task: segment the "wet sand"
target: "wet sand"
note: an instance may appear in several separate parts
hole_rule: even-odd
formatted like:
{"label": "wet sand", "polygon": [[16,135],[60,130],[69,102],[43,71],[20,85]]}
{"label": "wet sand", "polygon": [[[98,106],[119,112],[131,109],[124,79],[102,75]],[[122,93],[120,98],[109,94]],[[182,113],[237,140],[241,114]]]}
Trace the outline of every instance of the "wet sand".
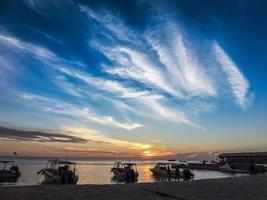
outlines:
{"label": "wet sand", "polygon": [[267,175],[256,175],[253,176],[229,178],[202,180],[177,182],[129,184],[107,185],[66,185],[62,186],[50,185],[28,186],[0,187],[0,199],[7,200],[85,200],[101,200],[105,199],[110,200],[136,200],[140,199],[145,200],[173,199],[184,200],[267,200]]}

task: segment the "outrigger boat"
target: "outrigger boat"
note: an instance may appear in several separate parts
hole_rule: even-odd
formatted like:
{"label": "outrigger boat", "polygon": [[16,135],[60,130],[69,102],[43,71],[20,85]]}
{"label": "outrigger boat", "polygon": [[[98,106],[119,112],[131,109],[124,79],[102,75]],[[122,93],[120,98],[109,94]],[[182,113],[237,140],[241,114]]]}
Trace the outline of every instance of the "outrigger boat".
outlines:
{"label": "outrigger boat", "polygon": [[118,180],[120,182],[136,182],[138,178],[137,165],[135,163],[125,162],[115,162],[114,166],[111,170],[112,173],[114,174],[113,179]]}
{"label": "outrigger boat", "polygon": [[16,166],[14,161],[6,160],[0,160],[0,164],[1,168],[0,169],[0,182],[16,182],[18,178],[21,174],[18,166]]}
{"label": "outrigger boat", "polygon": [[[156,163],[156,165],[152,168],[150,168],[150,170],[153,174],[155,176],[168,176],[172,178],[178,178],[189,179],[193,177],[195,175],[187,168],[189,167],[185,164],[184,163],[182,164],[171,162],[159,162],[161,163]],[[181,169],[183,170],[180,170]]]}
{"label": "outrigger boat", "polygon": [[78,180],[78,176],[75,174],[76,170],[76,164],[75,162],[71,162],[66,160],[61,160],[56,159],[52,160],[48,160],[46,167],[38,172],[37,173],[42,175],[44,176],[44,180],[43,183],[46,184],[76,184]]}

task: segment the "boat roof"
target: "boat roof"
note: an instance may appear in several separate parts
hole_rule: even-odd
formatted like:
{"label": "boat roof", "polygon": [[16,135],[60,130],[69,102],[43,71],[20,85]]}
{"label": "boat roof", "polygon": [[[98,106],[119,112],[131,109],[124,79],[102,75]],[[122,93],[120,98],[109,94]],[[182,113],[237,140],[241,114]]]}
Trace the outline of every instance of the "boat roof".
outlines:
{"label": "boat roof", "polygon": [[123,162],[120,164],[131,166],[136,165],[136,163],[128,163],[130,162],[123,163]]}
{"label": "boat roof", "polygon": [[5,164],[10,163],[14,163],[14,161],[10,160],[0,160],[0,163],[4,163]]}
{"label": "boat roof", "polygon": [[180,163],[168,162],[159,162],[155,164],[160,165],[171,165],[178,164]]}
{"label": "boat roof", "polygon": [[47,161],[55,164],[75,164],[77,163],[65,160],[53,159],[55,160],[49,160]]}
{"label": "boat roof", "polygon": [[115,161],[115,164],[128,165],[136,165],[136,163],[130,162],[131,161],[127,162],[119,161]]}

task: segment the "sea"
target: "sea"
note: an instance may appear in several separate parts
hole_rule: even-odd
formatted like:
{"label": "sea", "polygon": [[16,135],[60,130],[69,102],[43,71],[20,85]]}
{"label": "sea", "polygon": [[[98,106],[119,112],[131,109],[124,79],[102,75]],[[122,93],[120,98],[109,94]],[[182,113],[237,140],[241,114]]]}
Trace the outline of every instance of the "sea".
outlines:
{"label": "sea", "polygon": [[[115,160],[109,159],[67,159],[70,161],[76,162],[76,173],[79,178],[77,183],[78,185],[91,184],[101,185],[106,184],[124,184],[118,182],[112,178],[113,176],[111,169],[113,167]],[[44,168],[49,158],[23,157],[16,157],[11,159],[14,160],[16,165],[20,168],[21,175],[16,183],[0,183],[0,186],[17,186],[36,185],[41,184],[43,180],[43,176],[36,174],[40,169]],[[158,178],[152,175],[150,169],[158,162],[164,162],[161,160],[133,160],[130,162],[135,162],[137,165],[137,170],[139,174],[138,183],[160,182],[169,181],[174,181],[164,178]],[[201,170],[190,170],[193,172],[194,176],[193,180],[206,179],[223,178],[239,176],[244,176],[244,174],[234,174],[224,173],[219,171]],[[2,158],[0,157],[0,160],[10,160],[6,157]]]}

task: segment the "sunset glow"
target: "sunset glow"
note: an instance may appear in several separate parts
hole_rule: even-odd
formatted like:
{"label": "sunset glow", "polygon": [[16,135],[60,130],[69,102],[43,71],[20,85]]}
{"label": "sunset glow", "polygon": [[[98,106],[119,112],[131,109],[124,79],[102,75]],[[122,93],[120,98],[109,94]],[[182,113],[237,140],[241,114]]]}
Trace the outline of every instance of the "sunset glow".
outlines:
{"label": "sunset glow", "polygon": [[98,158],[152,159],[214,157],[221,152],[258,151],[267,151],[267,122],[267,97],[266,44],[266,28],[262,25],[264,17],[257,17],[250,5],[243,2],[242,10],[237,2],[233,2],[233,6],[218,7],[219,3],[194,2],[176,1],[79,1],[20,0],[0,2],[0,155],[9,155],[15,152],[22,156],[89,157]]}

